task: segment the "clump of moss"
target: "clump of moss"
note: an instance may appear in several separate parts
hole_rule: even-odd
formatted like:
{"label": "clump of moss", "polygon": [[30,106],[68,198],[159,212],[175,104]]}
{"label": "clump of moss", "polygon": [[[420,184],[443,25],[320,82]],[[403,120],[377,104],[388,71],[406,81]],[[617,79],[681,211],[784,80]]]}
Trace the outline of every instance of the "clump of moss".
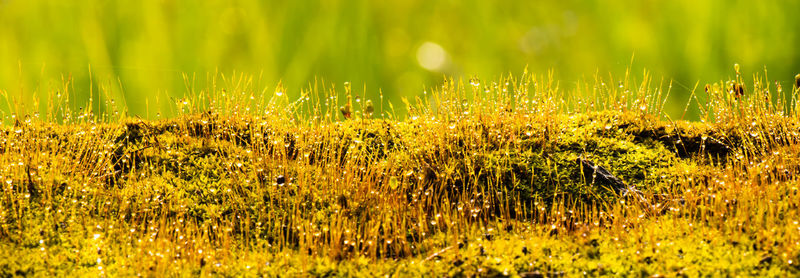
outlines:
{"label": "clump of moss", "polygon": [[[33,121],[2,128],[0,143],[0,181],[4,182],[0,199],[0,246],[19,255],[0,262],[5,275],[37,273],[90,275],[111,272],[118,274],[272,274],[294,264],[285,274],[339,275],[416,274],[428,272],[444,275],[598,274],[695,274],[689,264],[722,271],[732,259],[722,255],[742,254],[747,266],[725,274],[793,273],[800,250],[795,247],[798,212],[798,132],[795,112],[783,114],[768,109],[760,94],[729,99],[713,88],[708,95],[718,121],[700,123],[664,120],[654,103],[663,103],[645,83],[637,90],[598,87],[604,101],[584,107],[558,99],[556,85],[528,76],[470,89],[449,80],[429,98],[408,102],[408,120],[399,120],[353,104],[347,88],[344,112],[337,109],[343,102],[334,94],[321,97],[331,103],[289,103],[283,93],[262,104],[211,100],[209,105],[172,119],[149,121],[129,119],[101,124],[91,121],[62,125]],[[586,160],[606,170],[614,182],[633,187],[640,198],[626,198],[584,168]],[[311,116],[296,112],[303,104]]]}
{"label": "clump of moss", "polygon": [[630,126],[622,127],[616,122],[620,115],[612,112],[566,116],[559,120],[564,123],[559,130],[550,135],[551,140],[543,142],[537,139],[538,134],[522,137],[522,147],[513,147],[514,152],[502,151],[486,152],[480,156],[485,159],[490,173],[501,177],[500,183],[505,185],[512,191],[519,191],[525,199],[552,199],[558,196],[586,201],[613,202],[615,198],[613,190],[600,184],[593,183],[592,179],[583,174],[580,163],[576,162],[577,157],[590,160],[605,168],[626,183],[646,192],[661,193],[686,175],[674,169],[682,168],[699,167],[694,161],[681,159],[660,142],[651,138],[636,137],[629,132]]}

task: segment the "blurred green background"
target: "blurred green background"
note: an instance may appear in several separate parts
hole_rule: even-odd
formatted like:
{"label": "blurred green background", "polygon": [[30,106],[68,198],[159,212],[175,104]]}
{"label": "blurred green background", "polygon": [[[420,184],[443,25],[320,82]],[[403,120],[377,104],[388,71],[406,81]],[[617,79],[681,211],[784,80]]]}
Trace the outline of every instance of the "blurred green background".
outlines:
{"label": "blurred green background", "polygon": [[[444,74],[468,78],[475,75],[485,80],[509,73],[521,73],[526,64],[532,72],[546,73],[551,68],[567,90],[578,80],[592,80],[595,73],[622,75],[635,55],[632,70],[639,76],[642,69],[649,69],[657,79],[675,80],[671,111],[681,110],[695,82],[711,82],[732,76],[732,65],[739,62],[745,75],[768,68],[770,78],[789,84],[800,69],[797,30],[800,26],[800,1],[731,1],[727,0],[615,1],[439,1],[417,0],[375,1],[359,0],[287,1],[221,0],[196,1],[170,0],[106,1],[0,0],[0,90],[28,108],[36,95],[46,100],[46,92],[59,84],[62,76],[73,76],[76,102],[88,100],[90,70],[96,87],[103,83],[129,106],[131,114],[145,115],[147,98],[185,95],[186,89],[181,74],[231,73],[235,71],[260,76],[264,86],[275,86],[280,79],[294,97],[316,77],[340,85],[347,80],[360,90],[366,83],[368,95],[375,96],[381,88],[389,101],[398,102],[400,97],[421,94],[423,87],[440,83]],[[14,110],[0,98],[0,111]],[[116,87],[121,82],[124,92]]]}

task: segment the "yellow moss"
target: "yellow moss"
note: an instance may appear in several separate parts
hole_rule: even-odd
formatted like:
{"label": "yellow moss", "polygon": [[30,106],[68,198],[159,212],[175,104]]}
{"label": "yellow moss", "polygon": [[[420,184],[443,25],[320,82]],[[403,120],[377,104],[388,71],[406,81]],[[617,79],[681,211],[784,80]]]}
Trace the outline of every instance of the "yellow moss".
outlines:
{"label": "yellow moss", "polygon": [[[558,275],[742,275],[797,274],[799,248],[797,176],[800,172],[796,113],[786,116],[764,108],[760,95],[746,96],[736,102],[712,94],[715,117],[727,121],[697,123],[662,119],[652,104],[653,91],[609,93],[603,108],[566,109],[554,96],[554,88],[538,85],[532,93],[522,89],[534,82],[527,78],[498,83],[484,95],[477,89],[464,106],[468,92],[449,81],[439,93],[410,107],[409,120],[361,118],[359,111],[351,111],[346,120],[335,120],[342,111],[315,112],[313,119],[299,120],[274,100],[254,114],[212,111],[159,121],[128,120],[106,124],[85,123],[62,126],[36,122],[1,129],[0,155],[0,256],[0,276],[36,274],[67,275],[96,275],[104,271],[120,275],[182,274],[187,275],[422,275]],[[593,162],[624,183],[642,192],[643,199],[617,196],[612,189],[582,172],[581,159]]]}

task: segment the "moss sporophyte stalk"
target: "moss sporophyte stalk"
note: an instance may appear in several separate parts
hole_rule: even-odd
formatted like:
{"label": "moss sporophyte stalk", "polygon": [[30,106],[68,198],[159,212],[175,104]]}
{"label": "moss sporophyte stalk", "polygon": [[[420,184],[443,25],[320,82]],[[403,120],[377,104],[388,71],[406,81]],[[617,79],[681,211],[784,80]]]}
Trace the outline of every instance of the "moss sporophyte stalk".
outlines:
{"label": "moss sporophyte stalk", "polygon": [[552,79],[529,74],[492,81],[449,79],[418,97],[404,100],[406,116],[384,100],[366,99],[347,84],[344,92],[315,87],[295,96],[279,85],[274,94],[260,96],[250,82],[229,82],[231,87],[212,86],[200,95],[177,102],[177,117],[153,120],[76,109],[57,101],[47,115],[10,115],[0,131],[0,272],[3,276],[24,275],[80,276],[101,274],[127,275],[451,276],[702,275],[793,276],[800,272],[800,218],[798,189],[800,124],[797,112],[797,85],[783,94],[771,94],[780,85],[757,75],[747,81],[737,70],[736,80],[715,82],[694,93],[691,108],[701,112],[698,121],[676,120],[662,111],[670,91],[652,85],[648,74],[640,80],[598,81],[566,90]]}

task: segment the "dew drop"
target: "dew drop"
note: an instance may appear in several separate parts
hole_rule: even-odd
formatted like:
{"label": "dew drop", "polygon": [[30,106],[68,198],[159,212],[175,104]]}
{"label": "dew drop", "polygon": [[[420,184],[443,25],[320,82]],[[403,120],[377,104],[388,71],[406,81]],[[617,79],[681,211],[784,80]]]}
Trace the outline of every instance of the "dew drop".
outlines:
{"label": "dew drop", "polygon": [[480,85],[480,81],[476,78],[471,78],[470,80],[470,84],[475,87],[479,87]]}

